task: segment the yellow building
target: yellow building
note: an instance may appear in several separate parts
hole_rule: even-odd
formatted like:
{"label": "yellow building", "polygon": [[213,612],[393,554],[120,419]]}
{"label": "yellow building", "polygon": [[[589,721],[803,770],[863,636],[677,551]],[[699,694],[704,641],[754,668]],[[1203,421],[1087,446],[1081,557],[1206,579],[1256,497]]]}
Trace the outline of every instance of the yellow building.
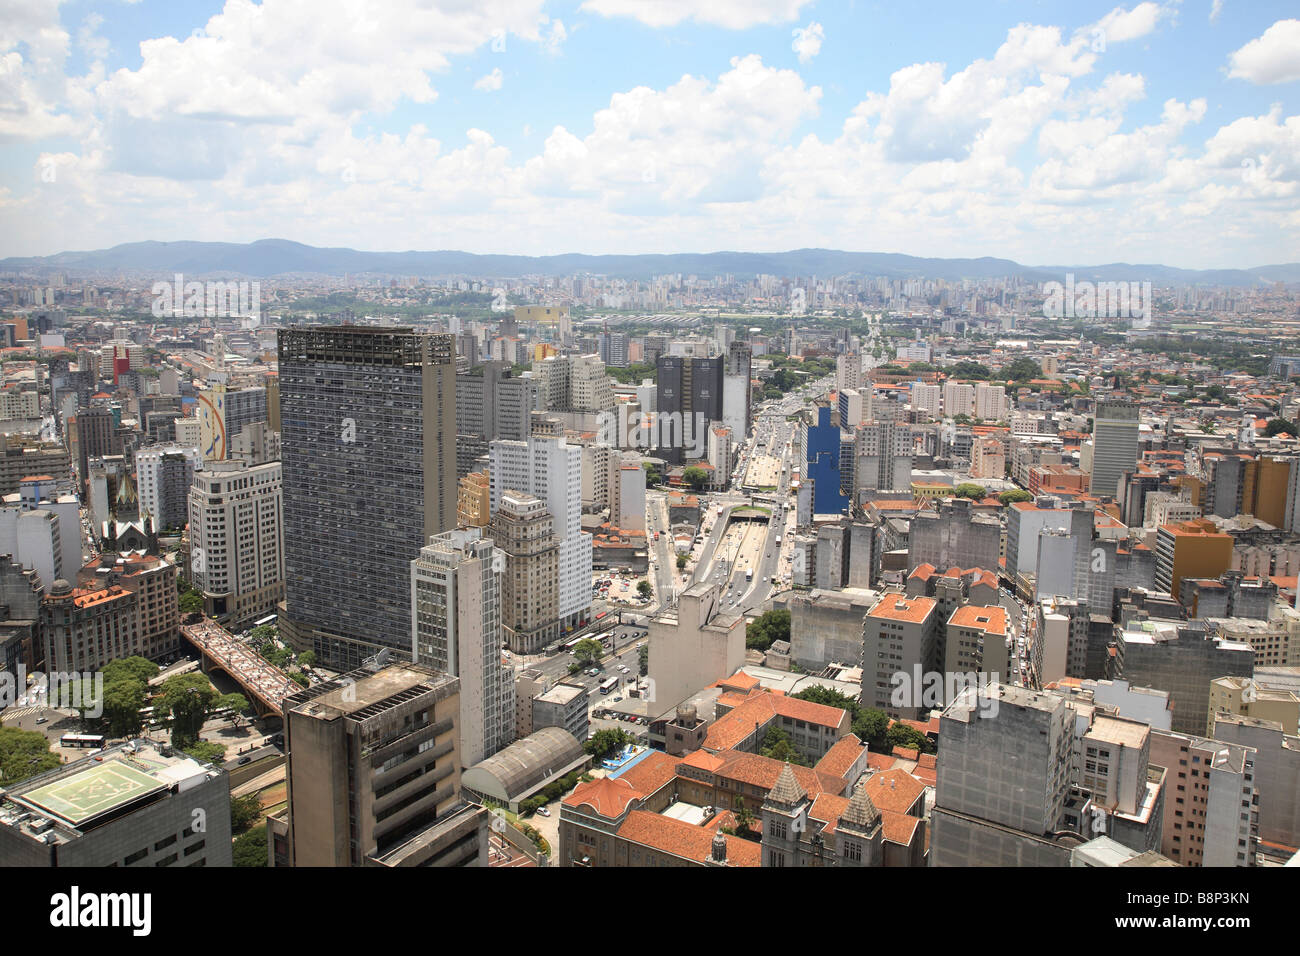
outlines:
{"label": "yellow building", "polygon": [[1300,730],[1300,700],[1294,693],[1279,689],[1268,689],[1258,685],[1253,679],[1241,677],[1222,677],[1211,681],[1208,726],[1207,735],[1213,736],[1215,715],[1226,713],[1250,718],[1274,721],[1281,724],[1284,734],[1295,736]]}
{"label": "yellow building", "polygon": [[1278,528],[1284,527],[1291,466],[1289,461],[1265,457],[1251,463],[1254,469],[1248,468],[1248,473],[1253,470],[1253,481],[1248,480],[1246,489],[1253,493],[1249,497],[1244,497],[1245,506],[1243,511]]}
{"label": "yellow building", "polygon": [[457,514],[457,523],[459,527],[485,527],[490,521],[490,496],[488,471],[470,473],[460,479],[458,487]]}
{"label": "yellow building", "polygon": [[532,356],[531,360],[534,362],[541,362],[553,357],[557,357],[559,353],[557,348],[553,345],[546,343],[540,343],[532,347]]}
{"label": "yellow building", "polygon": [[910,483],[914,499],[937,499],[954,496],[954,486],[950,484],[934,482],[914,482]]}
{"label": "yellow building", "polygon": [[569,317],[569,306],[551,306],[531,305],[529,306],[517,306],[514,310],[514,317],[517,323],[532,323],[552,325],[559,325],[568,321]]}
{"label": "yellow building", "polygon": [[1232,536],[1217,531],[1217,526],[1206,518],[1181,523],[1162,526],[1158,529],[1156,551],[1156,589],[1179,599],[1182,578],[1217,578],[1232,565]]}

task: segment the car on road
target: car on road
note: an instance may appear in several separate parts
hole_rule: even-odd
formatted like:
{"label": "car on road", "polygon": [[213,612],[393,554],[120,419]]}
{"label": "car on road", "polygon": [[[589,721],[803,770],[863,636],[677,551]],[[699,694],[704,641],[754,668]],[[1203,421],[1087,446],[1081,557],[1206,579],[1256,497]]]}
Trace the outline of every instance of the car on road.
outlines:
{"label": "car on road", "polygon": [[536,812],[541,815],[545,817],[550,817],[551,813],[547,807],[543,806],[538,808]]}

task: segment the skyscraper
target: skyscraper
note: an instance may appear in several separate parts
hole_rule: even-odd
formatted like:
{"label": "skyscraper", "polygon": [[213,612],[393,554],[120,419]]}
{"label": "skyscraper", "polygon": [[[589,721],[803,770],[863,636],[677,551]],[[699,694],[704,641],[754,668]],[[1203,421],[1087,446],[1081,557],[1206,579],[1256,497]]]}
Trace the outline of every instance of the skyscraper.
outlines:
{"label": "skyscraper", "polygon": [[526,492],[544,500],[554,522],[554,534],[559,539],[557,612],[562,627],[583,623],[591,606],[592,535],[581,531],[582,473],[580,447],[552,437],[530,437],[527,442],[499,441],[491,443],[489,464],[491,507],[494,517],[506,491]]}
{"label": "skyscraper", "polygon": [[501,579],[505,568],[505,556],[478,528],[453,530],[433,537],[411,564],[412,656],[414,662],[461,678],[461,756],[465,766],[477,764],[514,741],[514,678],[502,665]]}
{"label": "skyscraper", "polygon": [[455,441],[455,366],[451,336],[385,328],[338,327],[281,330],[279,337],[284,505],[286,591],[281,633],[297,647],[313,649],[321,660],[334,667],[352,667],[384,648],[410,653],[410,563],[431,537],[455,526],[457,492]]}
{"label": "skyscraper", "polygon": [[1093,496],[1118,496],[1119,480],[1124,472],[1134,470],[1138,457],[1139,429],[1138,404],[1126,401],[1099,401],[1094,420],[1092,466],[1090,492]]}

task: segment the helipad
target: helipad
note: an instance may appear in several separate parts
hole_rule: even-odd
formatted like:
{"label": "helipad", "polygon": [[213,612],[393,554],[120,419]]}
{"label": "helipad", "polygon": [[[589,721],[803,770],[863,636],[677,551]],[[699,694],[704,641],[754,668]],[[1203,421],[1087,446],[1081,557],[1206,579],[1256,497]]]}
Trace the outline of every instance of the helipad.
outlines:
{"label": "helipad", "polygon": [[63,819],[76,826],[150,793],[167,787],[167,783],[148,773],[131,765],[119,756],[89,767],[77,773],[23,794],[18,799],[43,811]]}

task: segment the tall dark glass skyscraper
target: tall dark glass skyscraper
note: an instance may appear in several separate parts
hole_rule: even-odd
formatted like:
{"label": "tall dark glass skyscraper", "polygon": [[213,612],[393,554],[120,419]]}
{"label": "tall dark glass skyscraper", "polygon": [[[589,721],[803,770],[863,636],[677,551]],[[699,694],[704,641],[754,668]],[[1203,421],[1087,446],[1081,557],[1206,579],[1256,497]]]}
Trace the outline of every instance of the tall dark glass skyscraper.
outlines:
{"label": "tall dark glass skyscraper", "polygon": [[456,527],[455,353],[451,336],[392,329],[341,326],[282,330],[278,338],[284,504],[285,600],[281,621],[281,634],[299,648],[312,648],[324,664],[349,669],[386,647],[408,658],[412,647],[410,564],[431,536]]}

